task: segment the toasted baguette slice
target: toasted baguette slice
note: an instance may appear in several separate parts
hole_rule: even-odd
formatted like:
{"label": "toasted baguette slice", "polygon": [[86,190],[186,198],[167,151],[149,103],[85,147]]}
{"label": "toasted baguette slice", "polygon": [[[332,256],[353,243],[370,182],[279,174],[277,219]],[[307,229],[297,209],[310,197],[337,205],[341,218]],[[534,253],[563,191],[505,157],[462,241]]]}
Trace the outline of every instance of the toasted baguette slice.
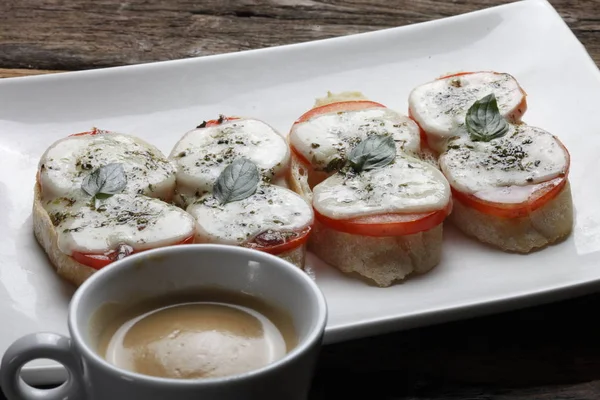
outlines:
{"label": "toasted baguette slice", "polygon": [[279,132],[265,122],[253,118],[221,116],[218,120],[206,121],[196,128],[186,133],[176,144],[170,154],[169,159],[177,167],[176,179],[175,204],[184,209],[206,194],[211,192],[218,176],[233,160],[239,157],[247,158],[257,165],[261,174],[266,181],[277,183],[285,180],[289,163],[289,155],[290,151],[285,139]]}
{"label": "toasted baguette slice", "polygon": [[499,248],[505,251],[521,253],[528,253],[556,242],[568,236],[572,230],[573,222],[573,207],[570,186],[568,180],[560,193],[546,204],[527,216],[516,218],[504,218],[487,214],[466,206],[456,199],[454,201],[454,208],[449,218],[462,232],[483,242]]}
{"label": "toasted baguette slice", "polygon": [[47,255],[51,263],[59,275],[74,285],[79,286],[97,270],[80,263],[61,251],[58,247],[58,235],[48,213],[44,208],[42,204],[40,185],[36,183],[34,189],[34,197],[32,214],[34,234],[38,242],[42,247]]}
{"label": "toasted baguette slice", "polygon": [[[287,138],[290,149],[292,149],[290,159],[290,167],[287,177],[287,185],[293,190],[304,198],[309,204],[312,200],[312,188],[333,174],[336,169],[327,172],[321,169],[317,169],[312,165],[308,165],[304,162],[293,149],[292,140],[291,141],[292,131]],[[404,125],[409,124],[402,133],[399,133],[400,137],[404,138],[407,148],[401,150],[420,158],[423,156],[420,152],[420,140],[418,134],[418,126],[411,120],[397,113],[399,119],[398,123]],[[350,91],[335,93],[327,92],[326,96],[316,99],[312,109],[336,103],[357,101],[356,102],[364,101],[371,102],[367,97],[360,92]],[[430,164],[435,165],[434,159],[428,156],[427,159]],[[380,105],[384,109],[388,108]],[[326,112],[331,114],[331,110]],[[394,128],[398,127],[394,124]]]}
{"label": "toasted baguette slice", "polygon": [[[369,170],[342,172],[330,177],[315,187],[313,193],[313,203],[316,224],[309,242],[309,249],[324,261],[346,273],[355,273],[374,282],[378,286],[385,287],[402,280],[412,273],[422,273],[428,271],[440,262],[441,253],[443,222],[452,209],[450,186],[440,171],[423,161],[402,155],[396,157],[393,163]],[[373,211],[365,216],[365,210],[369,208]]]}
{"label": "toasted baguette slice", "polygon": [[[160,200],[143,195],[117,194],[104,199],[96,199],[96,206],[91,208],[89,199],[74,200],[63,198],[47,201],[42,200],[40,187],[37,183],[34,189],[33,219],[34,233],[59,275],[76,286],[80,285],[97,270],[128,254],[155,248],[192,242],[195,223],[192,217],[182,210]],[[88,259],[91,264],[80,264],[81,259]],[[89,258],[89,253],[97,255]],[[106,250],[108,242],[110,247]]]}
{"label": "toasted baguette slice", "polygon": [[[313,209],[296,193],[288,189],[271,184],[263,183],[257,187],[255,192],[247,197],[222,204],[214,194],[207,194],[186,208],[186,212],[196,220],[195,233],[195,243],[214,243],[247,247],[266,252],[276,255],[303,269],[307,242],[314,219]],[[227,167],[222,174],[228,174],[231,167]]]}
{"label": "toasted baguette slice", "polygon": [[[310,204],[312,203],[312,187],[313,187],[331,175],[323,171],[316,171],[310,166],[304,165],[294,151],[291,151],[290,164],[290,168],[287,177],[287,184],[289,188],[297,193],[302,197]],[[368,100],[361,92],[352,92],[348,91],[335,94],[328,91],[326,96],[316,99],[313,108],[344,101]],[[292,148],[288,135],[287,141],[290,148]]]}
{"label": "toasted baguette slice", "polygon": [[327,263],[336,266],[341,272],[358,275],[380,287],[387,287],[399,281],[406,279],[409,275],[426,273],[438,264],[441,257],[443,223],[429,230],[409,235],[390,237],[374,237],[349,234],[332,229],[315,220],[312,234],[309,240],[309,248],[314,254]]}

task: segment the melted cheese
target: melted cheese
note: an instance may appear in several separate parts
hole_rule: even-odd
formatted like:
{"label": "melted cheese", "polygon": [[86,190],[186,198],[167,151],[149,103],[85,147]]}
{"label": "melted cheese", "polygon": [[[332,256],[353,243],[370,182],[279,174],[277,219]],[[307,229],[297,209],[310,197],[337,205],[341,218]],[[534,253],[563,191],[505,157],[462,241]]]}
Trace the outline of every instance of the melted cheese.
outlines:
{"label": "melted cheese", "polygon": [[313,212],[311,207],[297,194],[287,189],[273,185],[263,184],[257,189],[256,193],[245,199],[220,205],[212,195],[207,195],[196,203],[189,206],[187,210],[197,221],[195,241],[199,243],[214,243],[243,245],[253,241],[257,235],[271,230],[277,232],[298,232],[313,224]]}
{"label": "melted cheese", "polygon": [[567,173],[568,163],[568,154],[555,137],[542,129],[524,125],[511,125],[508,133],[503,137],[486,142],[472,142],[466,133],[450,141],[446,152],[439,159],[440,166],[453,188],[463,193],[475,195],[479,198],[487,201],[503,203],[520,203],[527,200],[535,189],[539,189],[539,185]]}
{"label": "melted cheese", "polygon": [[179,243],[193,235],[195,222],[191,216],[180,209],[159,200],[142,195],[118,194],[107,199],[98,201],[96,209],[89,199],[72,202],[65,197],[46,202],[45,206],[57,231],[58,237],[58,248],[67,255],[77,252],[96,254],[105,254],[123,245],[131,246],[135,250],[142,250]]}
{"label": "melted cheese", "polygon": [[427,134],[429,145],[438,152],[443,152],[446,141],[464,122],[467,111],[474,102],[492,93],[496,96],[501,114],[516,123],[524,111],[522,102],[525,96],[517,81],[510,74],[487,72],[480,72],[437,80],[417,87],[409,94],[409,106],[410,114]]}
{"label": "melted cheese", "polygon": [[205,194],[211,192],[214,184],[221,172],[235,159],[241,157],[246,157],[255,163],[265,178],[269,180],[282,177],[288,165],[289,157],[289,150],[285,139],[270,126],[261,121],[250,119],[226,121],[217,126],[196,129],[189,132],[177,143],[171,153],[170,158],[177,165],[177,203],[183,206],[187,206]]}
{"label": "melted cheese", "polygon": [[316,211],[325,216],[334,219],[345,219],[390,213],[419,213],[440,210],[446,207],[450,199],[450,188],[447,181],[439,170],[427,163],[408,156],[398,156],[393,163],[385,167],[362,172],[358,174],[350,172],[340,172],[328,178],[316,186],[313,193],[313,205]]}
{"label": "melted cheese", "polygon": [[82,180],[94,170],[99,167],[112,163],[122,163],[127,177],[127,185],[123,192],[135,194],[140,193],[153,197],[171,199],[175,186],[175,168],[158,149],[138,138],[122,134],[101,131],[102,133],[93,135],[71,136],[58,141],[48,148],[41,158],[39,165],[42,194],[45,200],[61,197],[69,197],[77,199],[87,196],[81,189]]}
{"label": "melted cheese", "polygon": [[316,116],[305,122],[299,123],[294,125],[290,134],[290,143],[305,159],[310,161],[314,169],[330,172],[338,169],[340,162],[346,159],[348,151],[369,135],[392,135],[396,143],[398,151],[403,151],[410,154],[416,155],[420,149],[419,127],[407,117],[386,108],[373,108],[363,110],[344,112],[335,112]]}

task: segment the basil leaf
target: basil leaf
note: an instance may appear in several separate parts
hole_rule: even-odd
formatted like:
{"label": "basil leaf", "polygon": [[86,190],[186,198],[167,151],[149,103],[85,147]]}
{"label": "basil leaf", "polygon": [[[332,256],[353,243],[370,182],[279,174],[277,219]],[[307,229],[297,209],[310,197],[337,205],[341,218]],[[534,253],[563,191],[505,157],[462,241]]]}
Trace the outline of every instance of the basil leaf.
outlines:
{"label": "basil leaf", "polygon": [[481,141],[488,142],[493,139],[501,137],[505,135],[509,129],[509,125],[505,118],[500,113],[495,95],[493,93],[475,102],[469,109],[466,115],[465,124],[470,136],[473,141]]}
{"label": "basil leaf", "polygon": [[353,169],[358,172],[370,170],[376,168],[383,167],[391,163],[396,158],[396,149],[394,139],[390,136],[384,136],[372,135],[360,142],[357,146],[353,148],[348,157],[348,161]]}
{"label": "basil leaf", "polygon": [[252,161],[244,158],[239,158],[225,168],[218,178],[213,188],[213,196],[223,205],[230,202],[242,200],[254,194],[260,181],[260,177],[258,169]]}
{"label": "basil leaf", "polygon": [[106,198],[122,191],[126,187],[127,179],[122,164],[118,163],[113,163],[99,167],[83,179],[82,188],[88,195],[97,197],[98,198]]}

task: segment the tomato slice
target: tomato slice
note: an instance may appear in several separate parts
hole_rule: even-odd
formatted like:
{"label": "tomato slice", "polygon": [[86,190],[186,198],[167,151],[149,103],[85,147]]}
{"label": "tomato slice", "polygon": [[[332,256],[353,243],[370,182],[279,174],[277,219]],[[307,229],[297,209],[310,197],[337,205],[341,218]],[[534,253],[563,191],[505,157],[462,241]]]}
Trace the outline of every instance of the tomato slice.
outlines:
{"label": "tomato slice", "polygon": [[90,135],[94,135],[101,134],[103,131],[95,127],[90,131],[82,132],[69,135],[69,137],[78,136]]}
{"label": "tomato slice", "polygon": [[307,242],[312,227],[308,227],[301,232],[295,232],[293,236],[289,237],[281,237],[285,233],[273,232],[267,232],[257,236],[253,241],[245,246],[251,248],[271,254],[276,255],[298,248]]}
{"label": "tomato slice", "polygon": [[325,216],[314,210],[316,219],[326,226],[337,231],[357,235],[378,237],[389,236],[401,236],[408,235],[429,230],[443,222],[453,209],[451,200],[444,209],[425,213],[409,214],[393,213],[368,216],[342,220],[334,219]]}
{"label": "tomato slice", "polygon": [[488,201],[481,199],[474,195],[462,193],[452,187],[452,192],[455,199],[466,206],[477,210],[483,213],[503,218],[515,218],[524,217],[543,206],[558,195],[564,187],[567,181],[567,175],[536,185],[539,186],[532,194],[527,201],[520,203],[497,203]]}
{"label": "tomato slice", "polygon": [[[526,98],[527,94],[525,90],[519,85],[520,90],[523,95],[523,99],[516,109],[516,112],[513,113],[512,117],[516,122],[520,119],[527,109],[527,103]],[[480,72],[487,72],[500,75],[500,73],[493,71],[475,71],[471,72],[462,72],[448,75],[437,78],[437,80],[447,79],[448,78],[461,76],[473,74]]]}
{"label": "tomato slice", "polygon": [[[71,257],[81,264],[88,266],[94,269],[98,270],[105,267],[113,262],[118,260],[119,251],[113,250],[106,254],[89,254],[78,252],[73,252]],[[191,244],[195,240],[193,235],[180,242],[174,244],[174,245]],[[125,256],[131,255],[135,253],[145,251],[143,250],[128,252]]]}
{"label": "tomato slice", "polygon": [[[345,101],[332,103],[317,107],[310,110],[305,113],[294,122],[294,125],[308,120],[316,116],[333,112],[339,112],[354,111],[371,108],[385,108],[387,107],[377,102],[362,100],[355,100],[351,101]],[[304,165],[310,166],[311,162],[300,152],[292,146],[289,147]]]}
{"label": "tomato slice", "polygon": [[563,175],[545,182],[533,185],[533,191],[527,201],[519,203],[500,203],[484,200],[474,195],[463,193],[451,187],[454,198],[466,206],[477,210],[483,213],[505,218],[516,218],[523,217],[540,208],[556,197],[562,190],[567,183],[570,166],[570,154],[568,150],[560,140],[555,137],[555,139],[565,152],[566,156],[566,168]]}
{"label": "tomato slice", "polygon": [[[483,71],[471,71],[469,72],[461,72],[443,76],[436,79],[436,80],[440,80],[449,78],[454,77],[468,75],[473,74],[479,72],[485,72]],[[495,74],[499,74],[497,72],[489,71]]]}
{"label": "tomato slice", "polygon": [[223,123],[224,122],[235,120],[239,120],[241,118],[237,117],[227,117],[222,115],[217,119],[216,119],[205,121],[196,128],[200,128],[216,126],[217,126]]}
{"label": "tomato slice", "polygon": [[386,106],[376,102],[364,100],[354,100],[348,101],[336,102],[313,108],[305,113],[296,120],[294,124],[304,122],[318,115],[335,112],[355,111],[370,108],[386,108]]}

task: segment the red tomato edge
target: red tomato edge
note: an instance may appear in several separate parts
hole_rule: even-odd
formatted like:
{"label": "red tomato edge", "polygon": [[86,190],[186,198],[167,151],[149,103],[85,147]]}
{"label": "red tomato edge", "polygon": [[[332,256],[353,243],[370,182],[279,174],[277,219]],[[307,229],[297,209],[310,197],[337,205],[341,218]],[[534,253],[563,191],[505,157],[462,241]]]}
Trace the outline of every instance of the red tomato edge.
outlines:
{"label": "red tomato edge", "polygon": [[451,187],[453,197],[467,207],[473,208],[485,214],[491,215],[503,218],[518,218],[527,216],[532,212],[544,206],[558,195],[567,183],[570,170],[570,164],[571,158],[568,150],[558,137],[554,136],[555,139],[565,152],[567,161],[566,169],[563,175],[548,181],[536,185],[540,185],[557,179],[557,184],[547,189],[543,187],[525,202],[514,204],[496,203],[490,202],[480,199],[473,195],[465,194]]}
{"label": "red tomato edge", "polygon": [[[427,231],[441,224],[451,212],[453,204],[451,199],[444,209],[425,213],[411,214],[395,214],[400,217],[405,218],[416,217],[406,222],[387,222],[375,223],[371,221],[378,216],[363,217],[346,220],[338,220],[325,217],[314,209],[315,217],[319,222],[333,230],[355,235],[378,237],[395,236],[404,236]],[[360,222],[366,220],[367,218],[369,222]],[[375,230],[380,231],[375,234]]]}
{"label": "red tomato edge", "polygon": [[[116,261],[111,259],[109,255],[105,254],[88,254],[77,252],[73,252],[71,256],[74,260],[82,264],[94,269],[99,270],[107,266]],[[193,235],[179,242],[169,246],[172,246],[190,244],[195,240]],[[139,253],[150,249],[141,250],[135,251],[131,254]]]}
{"label": "red tomato edge", "polygon": [[221,116],[221,118],[217,119],[207,120],[209,121],[204,121],[204,127],[208,127],[217,126],[223,123],[229,121],[238,120],[241,118],[239,117],[231,117]]}
{"label": "red tomato edge", "polygon": [[309,237],[312,230],[310,226],[301,232],[300,236],[294,238],[281,244],[273,246],[265,247],[261,247],[251,243],[244,247],[252,248],[256,250],[265,252],[273,255],[277,255],[281,254],[285,252],[294,250],[305,244],[308,240]]}

